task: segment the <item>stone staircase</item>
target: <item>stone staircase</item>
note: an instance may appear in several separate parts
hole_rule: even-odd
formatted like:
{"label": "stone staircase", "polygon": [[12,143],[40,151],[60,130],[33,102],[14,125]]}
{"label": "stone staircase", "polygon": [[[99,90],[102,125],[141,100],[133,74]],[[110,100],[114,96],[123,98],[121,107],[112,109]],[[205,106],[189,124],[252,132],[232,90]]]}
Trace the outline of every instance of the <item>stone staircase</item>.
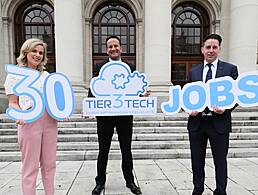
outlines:
{"label": "stone staircase", "polygon": [[[186,127],[187,121],[187,113],[179,113],[174,116],[167,116],[160,113],[154,116],[134,116],[134,128],[132,148],[134,159],[161,159],[184,158],[190,158],[188,135]],[[57,159],[60,160],[93,160],[97,159],[98,149],[98,145],[96,131],[96,121],[93,119],[82,119],[80,115],[74,114],[69,122],[59,122],[58,129],[58,136]],[[258,107],[253,108],[238,108],[232,113],[233,119],[233,131],[230,135],[230,141],[229,158],[239,157],[258,157]],[[3,113],[0,117],[0,161],[20,161],[20,153],[18,148],[16,124],[5,116]],[[114,133],[109,159],[120,159],[121,157],[117,135]],[[211,157],[211,152],[209,148],[207,150],[207,157]]]}

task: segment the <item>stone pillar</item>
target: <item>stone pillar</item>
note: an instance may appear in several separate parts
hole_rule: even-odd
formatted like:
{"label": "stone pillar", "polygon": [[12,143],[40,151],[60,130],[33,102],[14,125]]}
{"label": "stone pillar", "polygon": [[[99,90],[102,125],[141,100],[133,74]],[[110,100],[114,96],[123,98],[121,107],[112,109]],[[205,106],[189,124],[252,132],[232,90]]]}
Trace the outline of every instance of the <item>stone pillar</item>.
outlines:
{"label": "stone pillar", "polygon": [[3,83],[5,75],[4,72],[5,72],[4,69],[4,52],[5,54],[4,50],[5,46],[4,48],[4,38],[3,34],[4,36],[3,29],[3,18],[1,18],[0,25],[0,88],[4,87],[3,86]]}
{"label": "stone pillar", "polygon": [[171,0],[146,0],[145,3],[145,47],[144,70],[150,84],[150,88],[153,96],[158,96],[158,106],[160,106],[160,102],[168,98],[168,90],[171,83]]}
{"label": "stone pillar", "polygon": [[85,85],[83,75],[84,75],[83,50],[83,45],[82,20],[82,7],[81,0],[54,0],[55,18],[55,32],[56,54],[56,68],[57,72],[62,72],[67,75],[72,83],[75,94],[75,112],[81,112],[82,102],[82,98],[86,96]]}
{"label": "stone pillar", "polygon": [[144,65],[144,38],[143,34],[144,36],[143,30],[144,32],[143,19],[141,18],[136,19],[137,25],[136,31],[137,29],[136,37],[137,41],[136,42],[136,67],[139,72],[145,72]]}
{"label": "stone pillar", "polygon": [[229,53],[229,61],[238,65],[240,74],[247,71],[255,70],[256,68],[257,37],[258,27],[257,29],[258,19],[258,0],[231,0],[230,14],[231,24],[230,28]]}
{"label": "stone pillar", "polygon": [[12,60],[13,54],[12,56],[10,51],[9,36],[9,23],[10,21],[8,17],[7,16],[3,16],[1,17],[0,26],[0,113],[4,113],[7,107],[8,102],[5,93],[4,86],[3,86],[6,76],[5,68],[5,64],[10,63],[12,63],[11,58]]}
{"label": "stone pillar", "polygon": [[1,62],[0,71],[0,85],[5,79],[6,74],[4,68],[4,64],[9,63],[16,63],[16,59],[15,58],[13,49],[11,48],[13,44],[12,41],[12,39],[10,37],[10,18],[6,16],[1,18],[2,20],[0,26],[0,33],[1,31],[0,39],[0,43],[1,47],[0,52],[1,50],[0,58]]}
{"label": "stone pillar", "polygon": [[[5,74],[4,67],[4,47],[3,34],[3,30],[2,19],[1,17],[0,24],[0,113],[4,113],[5,111],[6,103],[6,99],[4,91],[4,85],[3,87],[5,75],[4,72]],[[1,7],[0,9],[0,17],[1,15]],[[2,105],[5,105],[3,108]]]}
{"label": "stone pillar", "polygon": [[221,4],[221,24],[220,33],[217,33],[221,35],[223,39],[222,44],[222,49],[220,58],[226,61],[229,61],[229,49],[230,29],[228,28],[230,25],[230,11],[229,13],[230,7],[230,1],[222,1]]}
{"label": "stone pillar", "polygon": [[84,76],[86,84],[86,87],[89,88],[90,81],[92,77],[92,41],[91,43],[92,38],[91,31],[92,33],[91,24],[91,18],[85,18],[84,30],[85,34],[84,35],[85,39],[84,52],[84,59],[86,64],[85,69]]}

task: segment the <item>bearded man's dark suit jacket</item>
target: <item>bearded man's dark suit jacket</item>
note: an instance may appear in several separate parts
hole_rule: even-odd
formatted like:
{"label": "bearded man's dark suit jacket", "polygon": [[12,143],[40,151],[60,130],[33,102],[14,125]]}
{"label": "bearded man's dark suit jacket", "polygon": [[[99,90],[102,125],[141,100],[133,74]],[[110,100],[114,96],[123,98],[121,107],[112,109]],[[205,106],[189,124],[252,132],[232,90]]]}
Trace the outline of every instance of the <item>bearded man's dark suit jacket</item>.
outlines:
{"label": "bearded man's dark suit jacket", "polygon": [[[133,168],[133,163],[131,150],[132,134],[133,120],[133,116],[97,116],[97,130],[99,146],[99,151],[97,163],[97,175],[95,179],[97,184],[104,185],[106,180],[106,170],[109,152],[113,134],[114,134],[114,128],[116,128],[117,133],[121,151],[122,155],[122,168],[123,174],[127,184],[134,182],[134,177],[132,172]],[[98,77],[101,67],[109,61],[108,60],[96,65],[93,73],[93,77]],[[88,97],[94,97],[90,89],[89,90]],[[128,64],[131,70],[134,71],[133,67]]]}
{"label": "bearded man's dark suit jacket", "polygon": [[[235,107],[234,108],[225,110],[224,114],[217,114],[213,112],[211,116],[205,116],[202,112],[195,116],[189,116],[188,121],[187,127],[189,134],[190,145],[191,151],[191,156],[193,173],[194,193],[199,194],[203,191],[203,187],[205,174],[204,170],[207,140],[209,139],[211,146],[214,162],[216,169],[216,181],[217,187],[213,194],[226,194],[227,176],[227,157],[229,141],[229,133],[232,129],[231,116],[231,112]],[[215,76],[216,78],[225,76],[229,76],[235,79],[238,77],[238,71],[236,66],[229,63],[218,60],[217,69]],[[190,71],[188,79],[188,82],[203,81],[203,74],[204,64],[199,64]]]}

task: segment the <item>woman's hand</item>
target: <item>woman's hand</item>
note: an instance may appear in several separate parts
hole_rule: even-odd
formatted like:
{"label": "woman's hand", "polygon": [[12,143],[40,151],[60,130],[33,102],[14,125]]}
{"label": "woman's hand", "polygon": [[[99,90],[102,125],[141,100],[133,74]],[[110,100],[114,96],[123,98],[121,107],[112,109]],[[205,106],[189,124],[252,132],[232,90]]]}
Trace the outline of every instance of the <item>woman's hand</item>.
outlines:
{"label": "woman's hand", "polygon": [[16,124],[19,125],[23,125],[27,123],[22,119],[18,119],[17,121],[16,119]]}
{"label": "woman's hand", "polygon": [[70,121],[70,118],[68,117],[63,118],[65,119],[58,121],[61,122],[66,122]]}
{"label": "woman's hand", "polygon": [[[9,94],[11,95],[7,95],[8,99],[9,104],[8,102],[9,107],[19,110],[21,110],[21,109],[19,105],[19,101],[18,96],[17,96],[13,94]],[[15,121],[17,125],[24,125],[25,123],[26,122],[22,119],[19,119]]]}

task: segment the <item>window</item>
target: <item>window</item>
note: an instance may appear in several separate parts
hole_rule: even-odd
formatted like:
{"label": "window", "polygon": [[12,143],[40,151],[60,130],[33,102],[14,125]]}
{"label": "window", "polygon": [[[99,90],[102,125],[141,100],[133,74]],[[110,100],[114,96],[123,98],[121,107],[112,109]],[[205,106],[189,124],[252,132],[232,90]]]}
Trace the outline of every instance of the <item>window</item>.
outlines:
{"label": "window", "polygon": [[93,54],[101,54],[106,53],[106,38],[111,35],[117,35],[121,40],[121,44],[123,53],[130,54],[135,54],[135,41],[136,43],[135,36],[135,20],[134,16],[128,7],[125,5],[117,3],[109,3],[101,6],[96,12],[93,19]]}
{"label": "window", "polygon": [[44,1],[32,1],[21,5],[15,15],[15,36],[16,46],[15,51],[16,57],[18,57],[20,48],[23,43],[26,39],[33,38],[38,38],[43,40],[48,45],[47,50],[49,61],[47,67],[50,72],[55,72],[55,57],[54,24],[54,10],[51,5]]}
{"label": "window", "polygon": [[205,10],[198,6],[194,4],[184,4],[175,8],[172,13],[172,38],[173,36],[172,42],[173,48],[172,46],[172,51],[173,55],[199,55],[201,54],[200,50],[202,41],[204,37],[208,35],[209,29],[209,23],[208,16]]}
{"label": "window", "polygon": [[201,51],[201,45],[204,38],[209,34],[210,25],[209,17],[205,9],[199,5],[191,2],[191,3],[186,2],[175,7],[172,11],[172,49],[171,76],[171,80],[173,84],[183,86],[186,82],[190,69],[197,64],[202,62],[203,58]]}
{"label": "window", "polygon": [[131,64],[134,69],[136,68],[136,28],[135,17],[129,6],[122,2],[109,0],[97,7],[93,16],[92,27],[92,43],[93,47],[92,49],[93,53],[92,57],[93,63],[93,69],[94,71],[94,66],[98,63],[102,62],[107,59],[106,48],[106,38],[111,35],[116,35],[121,39],[122,55],[123,61],[127,63]]}

